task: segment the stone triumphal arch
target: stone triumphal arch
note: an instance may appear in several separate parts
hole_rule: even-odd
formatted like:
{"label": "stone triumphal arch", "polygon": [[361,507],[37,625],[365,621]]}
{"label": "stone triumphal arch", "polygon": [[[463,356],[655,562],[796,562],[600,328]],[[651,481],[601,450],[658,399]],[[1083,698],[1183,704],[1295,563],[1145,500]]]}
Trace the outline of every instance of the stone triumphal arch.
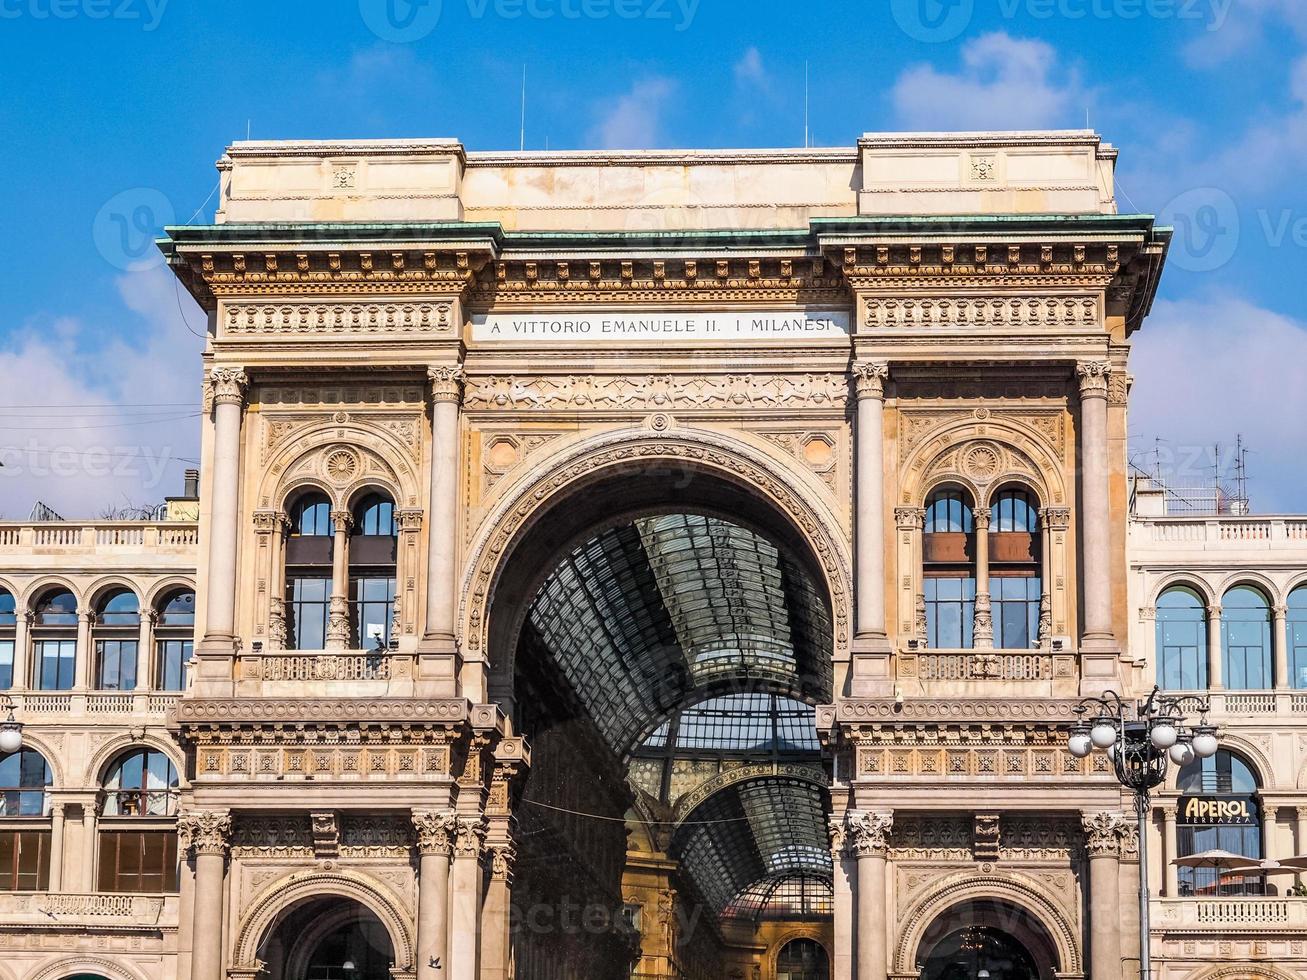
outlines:
{"label": "stone triumphal arch", "polygon": [[992,961],[1013,977],[1120,978],[1130,963],[1120,914],[1138,859],[1111,774],[1061,748],[1076,696],[1141,683],[1124,649],[1125,407],[1130,338],[1148,312],[1168,239],[1147,216],[1118,215],[1111,189],[1115,152],[1090,133],[867,136],[851,149],[623,154],[468,153],[456,141],[235,143],[220,160],[222,199],[214,224],[169,228],[162,246],[171,267],[208,313],[195,662],[169,725],[187,754],[177,823],[183,855],[178,964],[194,980],[617,978],[931,978]]}

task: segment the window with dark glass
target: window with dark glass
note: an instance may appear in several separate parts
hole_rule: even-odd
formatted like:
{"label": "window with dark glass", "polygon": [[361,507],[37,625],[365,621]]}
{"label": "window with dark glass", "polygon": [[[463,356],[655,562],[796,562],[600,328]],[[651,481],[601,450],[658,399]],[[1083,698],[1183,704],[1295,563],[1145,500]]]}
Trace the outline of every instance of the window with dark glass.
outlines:
{"label": "window with dark glass", "polygon": [[1272,617],[1269,604],[1262,592],[1250,586],[1238,586],[1229,590],[1222,599],[1221,627],[1224,662],[1224,682],[1227,689],[1262,690],[1273,688],[1270,643]]}
{"label": "window with dark glass", "polygon": [[349,549],[349,595],[351,607],[351,644],[354,649],[372,649],[386,646],[390,643],[395,597],[395,567],[398,533],[394,504],[388,496],[373,492],[360,500],[354,509]]}
{"label": "window with dark glass", "polygon": [[0,821],[0,891],[41,891],[48,888],[50,851],[49,788],[52,782],[51,770],[43,756],[36,751],[24,749],[0,758],[0,817],[11,818],[13,822],[6,827],[6,821]]}
{"label": "window with dark glass", "polygon": [[[1214,756],[1192,762],[1180,771],[1177,784],[1181,797],[1198,796],[1208,799],[1235,798],[1253,800],[1252,819],[1248,825],[1216,824],[1209,826],[1177,826],[1177,850],[1180,857],[1218,849],[1255,860],[1262,859],[1260,783],[1254,770],[1239,756],[1227,750],[1220,750]],[[1178,869],[1181,895],[1255,895],[1264,893],[1264,879],[1260,876],[1219,875],[1214,868],[1182,868]]]}
{"label": "window with dark glass", "polygon": [[178,857],[176,831],[173,821],[177,811],[179,784],[177,770],[167,754],[151,749],[138,749],[119,757],[107,771],[103,787],[103,817],[100,823],[98,878],[99,890],[107,892],[158,893],[177,890]]}
{"label": "window with dark glass", "polygon": [[9,817],[32,816],[39,817],[47,815],[49,806],[48,789],[52,782],[51,770],[43,756],[34,750],[24,749],[0,758],[0,816]]}
{"label": "window with dark glass", "polygon": [[923,538],[923,590],[925,598],[927,625],[927,642],[930,647],[961,649],[972,648],[976,589],[975,568],[975,538],[972,505],[969,497],[959,490],[948,489],[935,492],[927,501]]}
{"label": "window with dark glass", "polygon": [[36,604],[33,625],[33,662],[34,685],[38,690],[53,691],[69,690],[74,685],[76,649],[76,631],[78,619],[76,598],[68,590],[55,590],[45,594]]}
{"label": "window with dark glass", "polygon": [[286,544],[286,606],[288,637],[292,649],[309,650],[324,650],[330,605],[333,535],[333,530],[330,518],[331,506],[327,497],[319,493],[309,493],[300,497],[291,508],[291,532]]}
{"label": "window with dark glass", "polygon": [[14,649],[17,619],[15,597],[9,592],[0,588],[0,690],[7,690],[13,686]]}
{"label": "window with dark glass", "polygon": [[995,648],[1030,649],[1038,646],[1041,591],[1041,544],[1038,502],[1032,493],[1022,489],[1000,491],[991,504],[988,548],[991,601]]}
{"label": "window with dark glass", "polygon": [[1165,690],[1205,690],[1208,685],[1207,657],[1208,652],[1206,605],[1196,592],[1186,587],[1174,587],[1166,590],[1159,598],[1156,607],[1156,626],[1157,684]]}
{"label": "window with dark glass", "polygon": [[1301,689],[1307,688],[1307,586],[1301,586],[1290,594],[1287,601],[1286,636],[1289,667],[1291,673],[1291,683],[1294,688]]}
{"label": "window with dark glass", "polygon": [[169,594],[159,605],[155,631],[155,687],[162,691],[181,691],[185,689],[188,668],[193,652],[193,637],[195,618],[195,595],[193,591],[184,590]]}
{"label": "window with dark glass", "polygon": [[131,691],[135,690],[140,621],[139,603],[135,594],[128,590],[117,590],[106,596],[98,606],[94,630],[94,644],[96,660],[96,686],[103,690]]}
{"label": "window with dark glass", "polygon": [[104,784],[104,816],[175,816],[179,783],[176,769],[167,754],[151,749],[142,749],[130,752],[116,760],[107,772]]}
{"label": "window with dark glass", "polygon": [[777,980],[829,980],[830,974],[829,958],[825,950],[817,941],[805,938],[793,940],[784,946],[777,958]]}

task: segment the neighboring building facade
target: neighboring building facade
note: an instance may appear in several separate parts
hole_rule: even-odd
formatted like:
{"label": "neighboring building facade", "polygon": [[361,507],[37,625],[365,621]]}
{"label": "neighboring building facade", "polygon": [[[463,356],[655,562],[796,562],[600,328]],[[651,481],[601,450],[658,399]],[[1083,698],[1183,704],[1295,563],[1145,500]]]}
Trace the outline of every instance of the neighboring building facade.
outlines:
{"label": "neighboring building facade", "polygon": [[[325,980],[670,977],[766,980],[1138,976],[1138,841],[1106,759],[1074,760],[1064,742],[1079,696],[1113,690],[1146,695],[1160,666],[1169,687],[1227,679],[1215,709],[1230,732],[1221,770],[1182,777],[1210,796],[1248,799],[1266,828],[1178,826],[1173,791],[1158,797],[1154,917],[1157,980],[1307,976],[1300,899],[1207,895],[1202,875],[1164,873],[1161,856],[1210,841],[1286,856],[1299,847],[1294,676],[1307,651],[1294,587],[1307,550],[1302,520],[1173,520],[1132,502],[1125,457],[1128,346],[1151,306],[1170,234],[1147,217],[1116,213],[1113,151],[1091,133],[872,135],[844,150],[469,154],[455,141],[234,144],[220,160],[221,202],[215,225],[169,229],[160,247],[209,316],[198,523],[0,526],[0,660],[6,638],[27,754],[0,760],[5,792],[0,980],[98,975],[114,980]],[[1222,605],[1232,641],[1204,671],[1183,597]],[[1190,632],[1153,649],[1161,619]]]}

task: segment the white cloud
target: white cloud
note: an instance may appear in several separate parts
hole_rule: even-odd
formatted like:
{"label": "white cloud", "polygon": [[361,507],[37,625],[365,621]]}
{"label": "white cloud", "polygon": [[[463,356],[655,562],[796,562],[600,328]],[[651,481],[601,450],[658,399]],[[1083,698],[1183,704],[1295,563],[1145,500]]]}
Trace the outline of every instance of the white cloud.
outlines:
{"label": "white cloud", "polygon": [[943,72],[928,64],[913,65],[900,73],[891,94],[900,125],[907,129],[940,130],[1028,129],[1064,126],[1073,123],[1086,104],[1086,95],[1074,70],[1060,69],[1057,50],[1043,41],[1015,38],[1001,31],[976,37],[962,48],[962,67],[955,73]]}
{"label": "white cloud", "polygon": [[1203,29],[1182,48],[1185,60],[1192,68],[1209,69],[1223,66],[1234,57],[1244,54],[1278,24],[1282,23],[1300,37],[1307,37],[1307,6],[1300,0],[1211,0],[1208,16],[1199,18]]}
{"label": "white cloud", "polygon": [[734,75],[737,83],[744,85],[752,85],[764,87],[768,84],[769,78],[763,63],[761,53],[757,47],[749,47],[734,67]]}
{"label": "white cloud", "polygon": [[179,459],[198,457],[200,357],[204,342],[185,328],[203,332],[206,319],[183,289],[179,296],[171,273],[163,266],[121,275],[115,282],[124,308],[113,315],[130,323],[130,330],[110,330],[105,323],[39,316],[7,332],[0,348],[0,463],[0,515],[10,519],[24,519],[37,499],[69,518],[94,518],[110,508],[161,501],[164,496],[180,492],[183,469],[190,465]]}
{"label": "white cloud", "polygon": [[603,149],[645,149],[661,146],[663,118],[669,100],[676,91],[676,83],[670,79],[658,76],[651,76],[636,81],[626,93],[599,106],[599,116],[589,134],[591,144]]}
{"label": "white cloud", "polygon": [[1130,366],[1136,380],[1130,403],[1131,452],[1151,453],[1154,437],[1160,437],[1172,463],[1180,469],[1175,479],[1193,484],[1211,478],[1206,450],[1218,441],[1228,453],[1240,433],[1253,451],[1249,462],[1253,508],[1260,513],[1307,511],[1307,456],[1302,420],[1307,417],[1307,325],[1232,295],[1218,293],[1182,301],[1160,301],[1136,338]]}

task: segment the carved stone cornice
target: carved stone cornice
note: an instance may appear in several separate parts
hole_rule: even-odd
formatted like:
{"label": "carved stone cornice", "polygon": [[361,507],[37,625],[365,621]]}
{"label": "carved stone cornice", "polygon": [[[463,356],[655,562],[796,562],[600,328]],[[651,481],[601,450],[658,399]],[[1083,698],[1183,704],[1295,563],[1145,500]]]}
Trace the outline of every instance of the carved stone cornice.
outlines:
{"label": "carved stone cornice", "polygon": [[383,721],[393,726],[398,724],[433,725],[453,725],[467,720],[469,707],[466,699],[436,699],[389,697],[329,698],[269,698],[195,699],[187,697],[179,701],[174,708],[178,724],[198,729],[234,725],[246,726],[253,724],[302,726],[315,723],[331,729],[337,721]]}
{"label": "carved stone cornice", "polygon": [[458,832],[458,816],[453,810],[413,810],[411,816],[417,836],[417,846],[420,854],[427,855],[452,856]]}
{"label": "carved stone cornice", "polygon": [[242,367],[221,367],[210,370],[204,378],[202,396],[204,414],[210,413],[216,405],[229,404],[244,406],[249,380]]}
{"label": "carved stone cornice", "polygon": [[431,367],[428,370],[428,378],[431,384],[431,393],[432,401],[436,403],[458,403],[463,399],[464,385],[464,371],[460,365]]}
{"label": "carved stone cornice", "polygon": [[1082,812],[1082,826],[1086,836],[1086,849],[1090,856],[1119,856],[1121,849],[1121,837],[1122,827],[1126,822],[1121,813],[1108,811]]}
{"label": "carved stone cornice", "polygon": [[887,853],[894,817],[892,812],[849,811],[847,823],[847,835],[848,845],[852,854],[858,857],[871,856],[883,856]]}
{"label": "carved stone cornice", "polygon": [[1074,244],[1049,240],[1018,244],[978,243],[970,242],[850,246],[831,251],[841,263],[845,276],[856,289],[885,289],[902,283],[918,289],[924,281],[942,288],[993,288],[999,284],[1008,289],[1038,289],[1056,286],[1099,290],[1109,285],[1122,269],[1121,247],[1114,244]]}
{"label": "carved stone cornice", "polygon": [[177,827],[180,848],[184,852],[193,849],[197,855],[203,854],[224,856],[229,846],[232,829],[231,812],[224,810],[184,810],[178,815]]}
{"label": "carved stone cornice", "polygon": [[889,375],[889,365],[887,361],[865,361],[852,364],[852,371],[855,381],[856,392],[859,399],[865,398],[884,399],[884,385]]}
{"label": "carved stone cornice", "polygon": [[456,822],[456,833],[454,843],[454,857],[459,858],[479,858],[483,849],[487,831],[485,818],[477,817],[458,816]]}
{"label": "carved stone cornice", "polygon": [[1091,398],[1108,398],[1109,389],[1109,379],[1112,373],[1111,364],[1107,361],[1086,360],[1077,362],[1076,367],[1076,375],[1079,380],[1080,395],[1082,399]]}

